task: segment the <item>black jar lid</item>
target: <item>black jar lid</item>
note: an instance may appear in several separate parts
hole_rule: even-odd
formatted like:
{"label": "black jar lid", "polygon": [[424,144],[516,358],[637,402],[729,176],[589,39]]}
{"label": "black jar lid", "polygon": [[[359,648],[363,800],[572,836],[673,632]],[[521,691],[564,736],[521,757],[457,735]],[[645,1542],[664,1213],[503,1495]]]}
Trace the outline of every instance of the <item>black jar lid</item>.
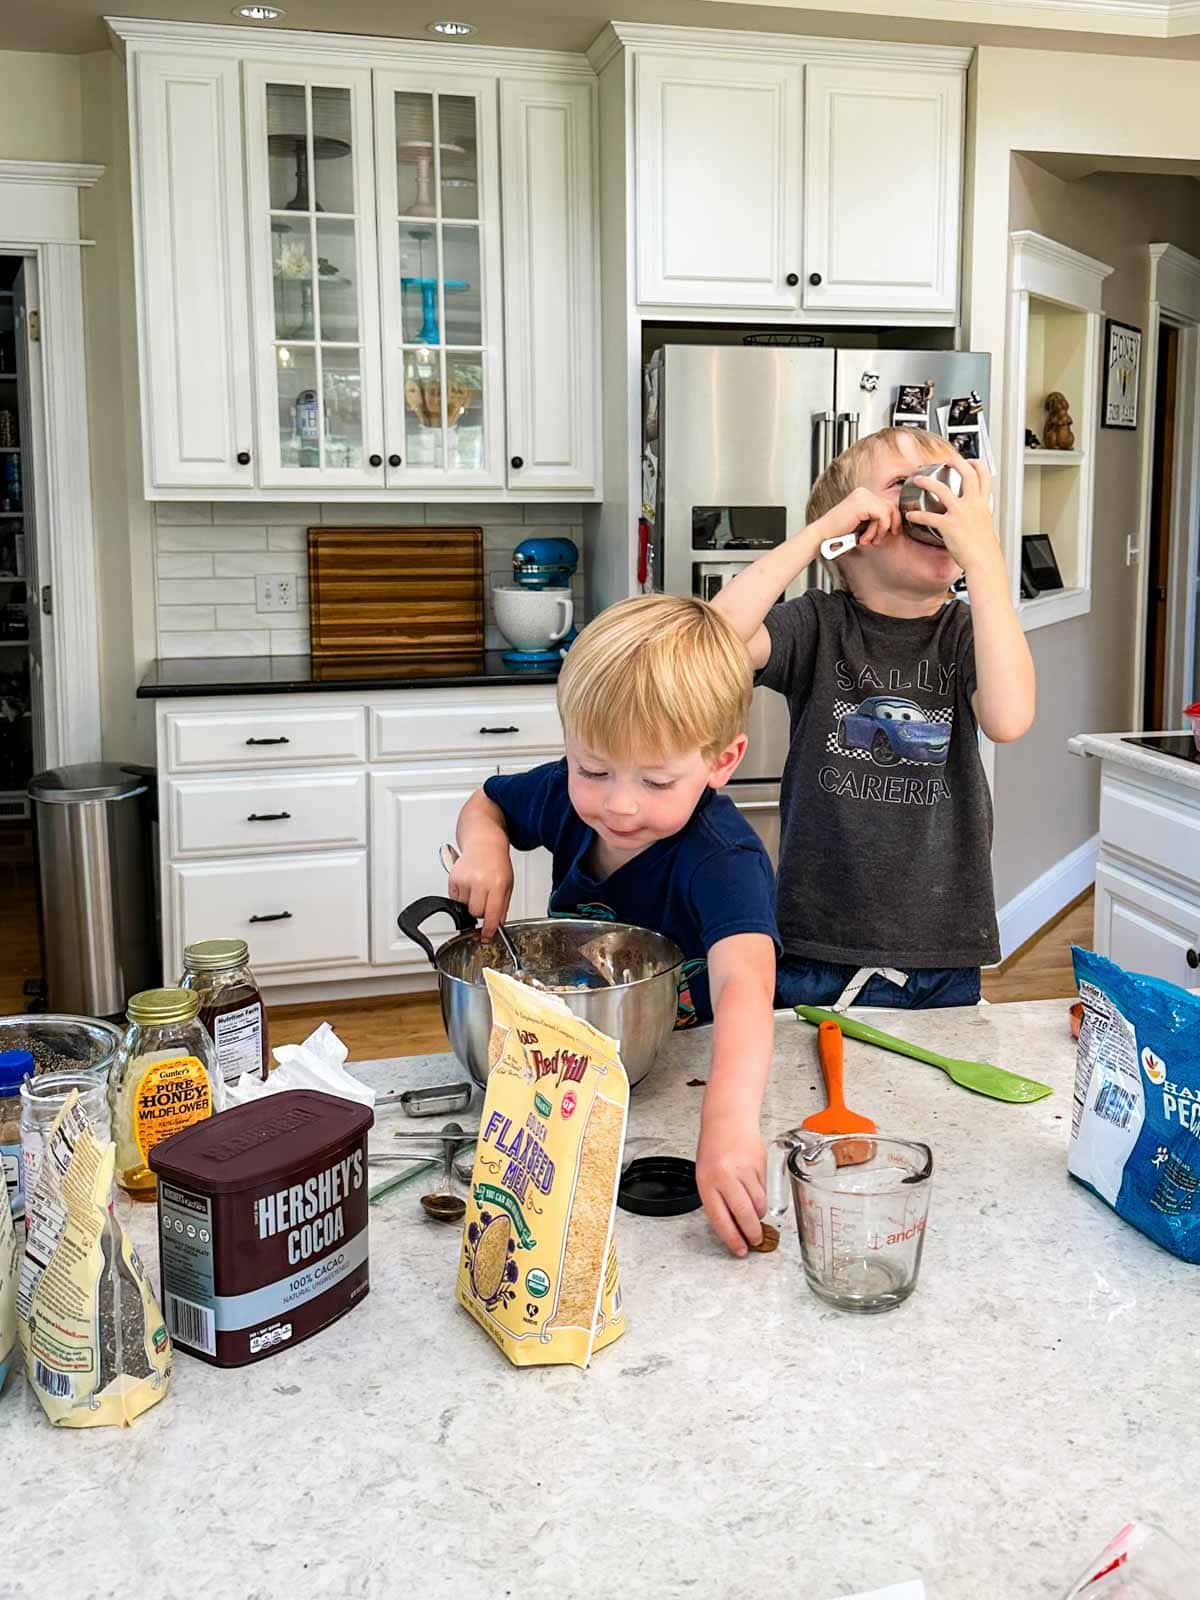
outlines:
{"label": "black jar lid", "polygon": [[640,1215],[664,1217],[682,1215],[698,1209],[702,1203],[696,1183],[696,1170],[694,1160],[668,1156],[646,1156],[633,1161],[623,1171],[618,1190],[617,1203],[623,1210]]}

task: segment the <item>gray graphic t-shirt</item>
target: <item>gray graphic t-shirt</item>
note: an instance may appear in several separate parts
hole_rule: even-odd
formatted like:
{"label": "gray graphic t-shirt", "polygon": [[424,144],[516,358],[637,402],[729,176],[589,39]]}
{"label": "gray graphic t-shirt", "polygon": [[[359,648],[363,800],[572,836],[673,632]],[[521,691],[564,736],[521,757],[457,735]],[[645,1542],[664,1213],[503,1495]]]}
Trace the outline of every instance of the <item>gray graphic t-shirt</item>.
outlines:
{"label": "gray graphic t-shirt", "polygon": [[774,607],[766,619],[772,655],[755,680],[785,695],[790,707],[791,741],[782,783],[778,918],[786,956],[905,969],[984,965],[1000,959],[990,864],[992,809],[969,702],[977,684],[970,606],[952,599],[930,618],[896,618],[869,611],[846,592],[811,591]]}

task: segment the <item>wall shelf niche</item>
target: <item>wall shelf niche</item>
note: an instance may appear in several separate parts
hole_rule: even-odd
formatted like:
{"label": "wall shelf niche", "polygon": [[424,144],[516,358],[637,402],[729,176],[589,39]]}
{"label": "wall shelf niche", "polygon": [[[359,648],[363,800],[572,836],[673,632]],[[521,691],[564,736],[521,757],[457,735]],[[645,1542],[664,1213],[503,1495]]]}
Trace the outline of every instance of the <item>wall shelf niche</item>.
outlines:
{"label": "wall shelf niche", "polygon": [[[1005,554],[1013,584],[1013,597],[1026,631],[1088,613],[1091,607],[1092,524],[1103,284],[1113,268],[1033,231],[1023,230],[1010,235],[1010,289],[1005,450],[1008,465],[1004,523]],[[1050,537],[1064,588],[1021,599],[1021,538],[1036,533]],[[1075,448],[1068,451],[1025,447],[1026,429],[1041,437],[1045,426],[1045,399],[1054,390],[1066,396],[1073,421]]]}

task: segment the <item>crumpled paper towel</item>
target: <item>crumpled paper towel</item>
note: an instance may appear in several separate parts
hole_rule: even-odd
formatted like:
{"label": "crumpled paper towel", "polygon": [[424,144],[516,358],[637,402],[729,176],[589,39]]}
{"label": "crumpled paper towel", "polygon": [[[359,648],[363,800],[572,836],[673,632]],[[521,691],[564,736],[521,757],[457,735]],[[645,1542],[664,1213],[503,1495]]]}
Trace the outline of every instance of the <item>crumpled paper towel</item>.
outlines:
{"label": "crumpled paper towel", "polygon": [[344,1070],[348,1051],[329,1023],[323,1022],[301,1045],[283,1045],[272,1050],[277,1066],[265,1081],[256,1073],[248,1072],[226,1086],[226,1101],[229,1106],[243,1104],[263,1096],[298,1089],[316,1090],[358,1102],[373,1108],[377,1097],[374,1089]]}

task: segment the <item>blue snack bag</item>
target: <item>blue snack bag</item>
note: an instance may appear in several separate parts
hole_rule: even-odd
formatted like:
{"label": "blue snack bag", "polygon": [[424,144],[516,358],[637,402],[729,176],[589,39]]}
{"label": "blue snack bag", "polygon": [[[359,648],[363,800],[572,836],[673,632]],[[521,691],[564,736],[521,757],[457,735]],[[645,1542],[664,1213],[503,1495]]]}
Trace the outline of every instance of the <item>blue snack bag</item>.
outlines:
{"label": "blue snack bag", "polygon": [[1096,953],[1073,947],[1074,970],[1084,1010],[1078,1046],[1068,1171],[1152,1240],[1186,1261],[1200,1263],[1200,995],[1159,979],[1128,972]]}

